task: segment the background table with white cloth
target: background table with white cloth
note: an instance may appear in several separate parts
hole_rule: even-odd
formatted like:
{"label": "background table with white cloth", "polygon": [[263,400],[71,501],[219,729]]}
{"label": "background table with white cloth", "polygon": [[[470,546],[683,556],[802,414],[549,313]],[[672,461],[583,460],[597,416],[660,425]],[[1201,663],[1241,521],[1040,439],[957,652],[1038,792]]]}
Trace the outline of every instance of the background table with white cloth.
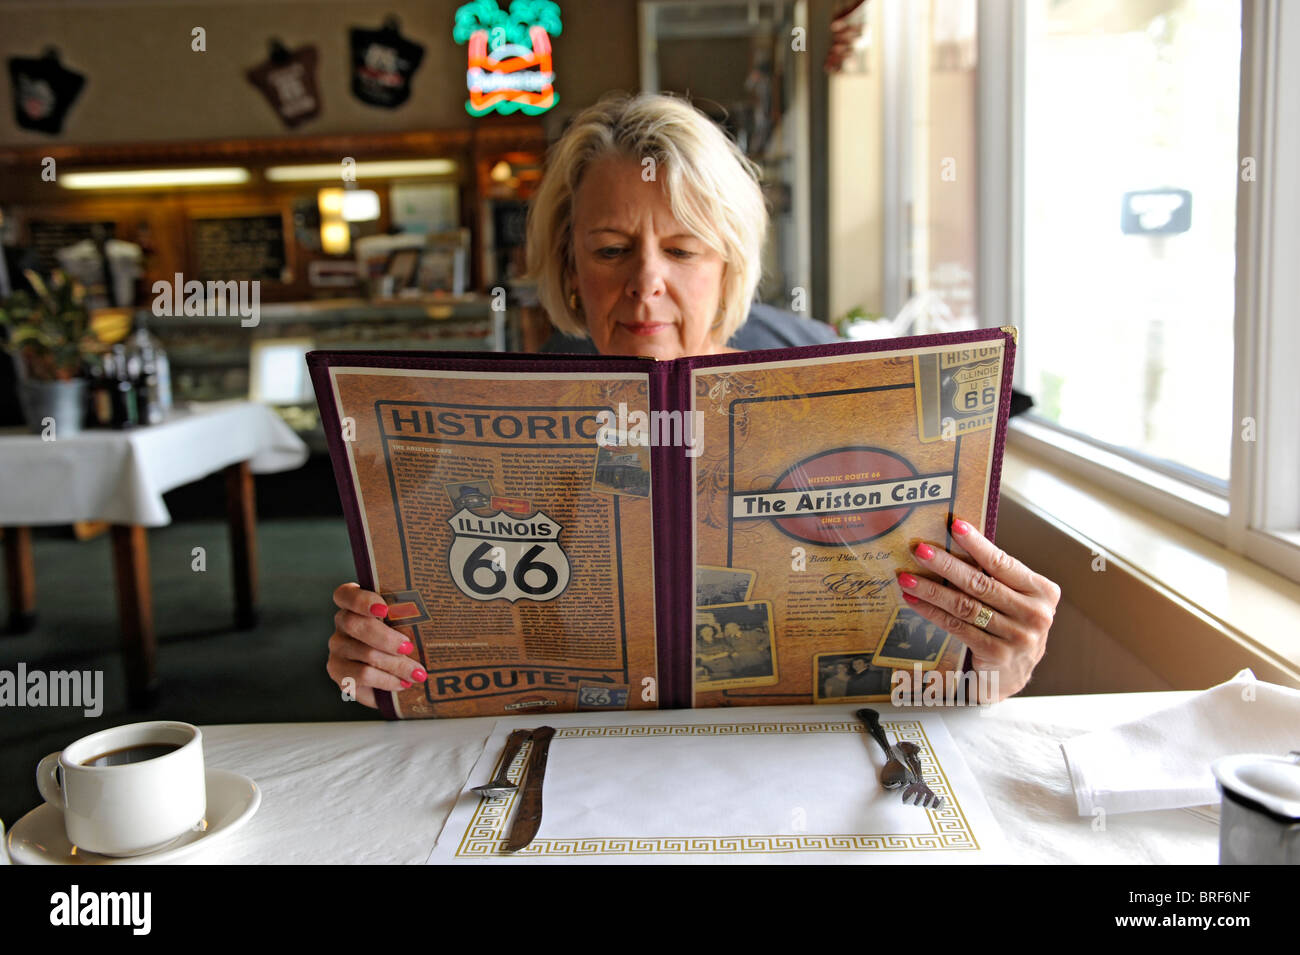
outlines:
{"label": "background table with white cloth", "polygon": [[0,501],[0,527],[4,527],[6,574],[11,628],[30,629],[35,615],[35,573],[32,559],[30,526],[90,521],[110,523],[120,619],[129,690],[134,700],[147,699],[154,683],[154,637],[145,528],[164,526],[171,522],[162,494],[223,470],[233,557],[237,627],[251,627],[255,616],[256,594],[255,504],[252,475],[296,469],[308,459],[308,446],[269,408],[251,401],[192,404],[175,410],[160,424],[126,430],[88,430],[74,436],[50,440],[15,429],[0,433],[0,472],[5,475]]}
{"label": "background table with white cloth", "polygon": [[[246,825],[210,847],[199,847],[184,859],[192,863],[424,863],[497,722],[494,718],[407,722],[223,725],[203,727],[207,766],[246,774],[262,788],[263,800],[256,814]],[[1053,697],[1019,697],[988,707],[944,708],[942,716],[1001,827],[1009,861],[1026,863],[1215,864],[1218,856],[1218,806],[1080,817],[1060,743],[1070,737],[1137,719],[1196,696],[1190,691]],[[882,717],[910,712],[879,704]],[[757,858],[780,863],[780,855]],[[601,714],[582,714],[598,722]]]}

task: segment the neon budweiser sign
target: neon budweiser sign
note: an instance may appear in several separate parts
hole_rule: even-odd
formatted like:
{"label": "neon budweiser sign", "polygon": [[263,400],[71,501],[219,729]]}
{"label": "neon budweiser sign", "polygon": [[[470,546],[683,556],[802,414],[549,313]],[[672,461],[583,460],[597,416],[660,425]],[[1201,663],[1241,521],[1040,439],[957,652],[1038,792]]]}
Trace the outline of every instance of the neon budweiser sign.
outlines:
{"label": "neon budweiser sign", "polygon": [[508,12],[502,9],[496,0],[475,0],[456,9],[453,36],[456,42],[468,44],[467,88],[470,95],[464,107],[471,115],[481,116],[494,111],[505,115],[520,111],[528,115],[536,115],[552,108],[560,100],[554,89],[554,73],[550,37],[562,33],[560,7],[551,0],[512,0]]}

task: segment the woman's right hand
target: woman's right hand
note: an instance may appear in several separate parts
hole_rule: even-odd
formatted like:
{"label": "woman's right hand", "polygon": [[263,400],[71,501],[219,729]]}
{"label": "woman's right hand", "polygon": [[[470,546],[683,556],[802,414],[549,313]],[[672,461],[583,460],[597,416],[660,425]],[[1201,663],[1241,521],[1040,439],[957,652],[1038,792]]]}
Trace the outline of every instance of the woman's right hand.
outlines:
{"label": "woman's right hand", "polygon": [[376,691],[397,691],[426,680],[427,673],[408,655],[414,651],[414,644],[398,631],[388,626],[383,619],[388,609],[378,594],[361,589],[356,582],[342,584],[333,594],[334,603],[340,608],[334,618],[335,631],[329,640],[329,655],[326,668],[331,679],[358,701],[371,708],[377,708]]}

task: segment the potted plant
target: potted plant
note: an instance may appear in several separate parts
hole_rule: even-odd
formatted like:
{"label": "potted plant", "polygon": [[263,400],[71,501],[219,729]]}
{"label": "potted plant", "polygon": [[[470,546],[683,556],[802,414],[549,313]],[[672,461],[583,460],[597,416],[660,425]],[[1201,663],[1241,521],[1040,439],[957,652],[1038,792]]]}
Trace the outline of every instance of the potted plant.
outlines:
{"label": "potted plant", "polygon": [[20,385],[20,399],[29,429],[37,434],[44,430],[46,419],[54,419],[57,437],[66,437],[81,431],[84,417],[86,380],[81,376],[83,350],[93,342],[82,288],[62,272],[55,271],[48,285],[33,271],[25,270],[24,274],[36,295],[20,290],[0,304],[0,324],[7,328],[7,348],[14,358]]}
{"label": "potted plant", "polygon": [[864,306],[858,305],[831,323],[841,337],[851,339],[871,339],[891,337],[894,333],[891,323],[884,314],[868,311]]}

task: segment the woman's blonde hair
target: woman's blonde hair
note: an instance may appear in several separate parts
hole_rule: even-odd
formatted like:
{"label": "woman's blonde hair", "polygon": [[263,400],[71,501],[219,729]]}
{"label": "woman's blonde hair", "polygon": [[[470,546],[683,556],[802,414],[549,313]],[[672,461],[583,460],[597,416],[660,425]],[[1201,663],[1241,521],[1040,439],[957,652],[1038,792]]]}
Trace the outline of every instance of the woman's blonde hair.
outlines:
{"label": "woman's blonde hair", "polygon": [[577,115],[561,139],[551,147],[545,172],[527,219],[527,264],[529,276],[537,283],[540,302],[555,327],[568,335],[588,336],[584,315],[570,307],[569,273],[574,271],[572,218],[574,194],[590,162],[609,156],[630,157],[641,163],[643,177],[662,180],[675,218],[724,259],[719,319],[711,331],[716,341],[724,345],[745,320],[759,280],[768,215],[760,187],[758,169],[712,120],[684,101],[668,95],[643,93],[635,96],[611,93]]}

